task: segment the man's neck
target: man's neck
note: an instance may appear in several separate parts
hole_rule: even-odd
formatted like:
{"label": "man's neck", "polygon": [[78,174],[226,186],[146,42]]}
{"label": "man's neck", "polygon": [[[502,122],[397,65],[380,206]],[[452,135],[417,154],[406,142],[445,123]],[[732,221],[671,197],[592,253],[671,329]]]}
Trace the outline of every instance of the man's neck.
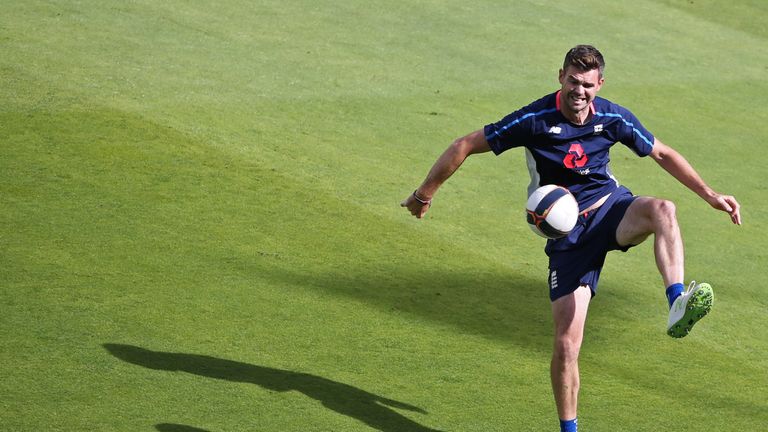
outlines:
{"label": "man's neck", "polygon": [[593,117],[595,110],[594,105],[592,101],[585,109],[577,112],[569,111],[561,99],[563,96],[561,91],[558,91],[556,98],[556,107],[567,120],[572,123],[578,125],[583,125],[589,122]]}
{"label": "man's neck", "polygon": [[561,112],[568,121],[577,125],[583,125],[587,123],[591,120],[593,116],[591,110],[587,108],[583,110],[575,113],[565,110],[561,110]]}

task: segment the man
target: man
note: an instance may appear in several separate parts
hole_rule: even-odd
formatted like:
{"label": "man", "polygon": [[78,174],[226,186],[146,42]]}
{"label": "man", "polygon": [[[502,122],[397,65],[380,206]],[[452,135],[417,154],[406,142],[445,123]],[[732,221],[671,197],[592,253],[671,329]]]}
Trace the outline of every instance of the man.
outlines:
{"label": "man", "polygon": [[716,209],[728,213],[734,224],[741,224],[739,205],[734,197],[714,192],[681,155],[649,133],[629,110],[596,96],[603,84],[604,59],[597,49],[588,45],[579,45],[570,50],[559,73],[560,90],[544,97],[494,123],[454,141],[435,163],[424,181],[401,205],[419,219],[425,215],[439,187],[455,172],[469,155],[491,151],[497,155],[513,147],[525,147],[531,179],[529,191],[546,184],[556,184],[569,188],[579,203],[579,222],[567,237],[548,241],[545,250],[549,258],[549,283],[555,332],[551,371],[551,379],[562,431],[577,431],[577,399],[579,387],[578,359],[589,301],[597,292],[599,276],[607,252],[611,250],[627,250],[654,234],[655,261],[662,277],[670,307],[667,331],[671,337],[684,337],[697,321],[709,312],[713,298],[712,288],[707,284],[691,283],[685,291],[683,245],[673,202],[651,197],[636,197],[616,180],[608,166],[610,147],[619,141],[640,156],[649,156],[670,174]]}

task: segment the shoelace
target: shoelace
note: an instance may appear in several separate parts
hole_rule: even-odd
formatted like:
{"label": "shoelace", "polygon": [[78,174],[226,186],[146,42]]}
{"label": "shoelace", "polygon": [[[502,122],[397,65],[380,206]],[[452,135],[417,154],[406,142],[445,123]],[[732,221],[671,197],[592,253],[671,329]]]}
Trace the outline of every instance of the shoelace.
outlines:
{"label": "shoelace", "polygon": [[689,285],[685,293],[686,294],[690,293],[696,286],[696,282],[692,280]]}

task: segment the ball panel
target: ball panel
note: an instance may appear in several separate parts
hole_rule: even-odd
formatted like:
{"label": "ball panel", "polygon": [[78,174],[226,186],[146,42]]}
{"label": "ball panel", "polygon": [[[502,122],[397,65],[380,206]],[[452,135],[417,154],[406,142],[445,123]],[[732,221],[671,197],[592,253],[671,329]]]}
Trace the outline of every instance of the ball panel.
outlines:
{"label": "ball panel", "polygon": [[531,230],[542,237],[554,239],[567,235],[574,227],[578,218],[578,204],[574,197],[566,188],[556,185],[545,185],[535,190],[529,198],[526,204],[527,221]]}
{"label": "ball panel", "polygon": [[571,194],[567,192],[559,200],[552,205],[546,217],[547,222],[556,229],[563,232],[570,232],[576,224],[578,217],[578,204]]}
{"label": "ball panel", "polygon": [[557,188],[545,194],[536,206],[535,211],[538,214],[546,217],[550,210],[560,199],[569,194],[569,192],[564,188]]}
{"label": "ball panel", "polygon": [[553,190],[561,187],[559,186],[550,184],[537,188],[529,197],[526,204],[526,207],[528,210],[535,211],[538,203],[549,193]]}
{"label": "ball panel", "polygon": [[562,237],[568,234],[571,230],[563,231],[553,227],[547,220],[543,220],[538,226],[538,228],[542,233],[545,237],[550,238],[554,238],[553,239]]}

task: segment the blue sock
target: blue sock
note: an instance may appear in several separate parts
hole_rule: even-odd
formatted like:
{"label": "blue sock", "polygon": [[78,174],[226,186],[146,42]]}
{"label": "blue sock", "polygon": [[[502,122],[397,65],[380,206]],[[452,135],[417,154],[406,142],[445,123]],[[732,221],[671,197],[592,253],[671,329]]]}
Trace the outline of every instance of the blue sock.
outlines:
{"label": "blue sock", "polygon": [[575,418],[571,420],[560,420],[560,432],[577,432],[578,427],[578,423],[577,418]]}
{"label": "blue sock", "polygon": [[684,291],[684,285],[681,283],[676,283],[669,286],[666,290],[666,296],[668,300],[669,306],[671,308],[676,298],[681,295]]}

